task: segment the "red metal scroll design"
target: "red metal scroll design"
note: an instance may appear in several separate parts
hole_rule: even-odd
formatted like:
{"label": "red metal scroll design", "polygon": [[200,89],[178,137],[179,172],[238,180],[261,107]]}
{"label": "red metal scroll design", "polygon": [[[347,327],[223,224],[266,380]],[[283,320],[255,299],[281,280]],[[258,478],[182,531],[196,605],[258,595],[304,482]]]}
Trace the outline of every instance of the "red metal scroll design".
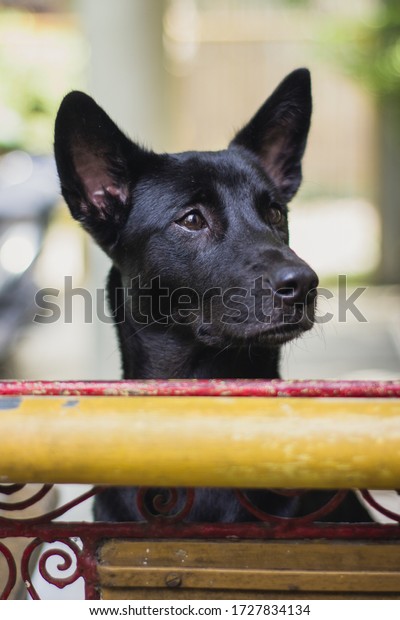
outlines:
{"label": "red metal scroll design", "polygon": [[[9,511],[16,511],[23,510],[35,504],[45,497],[49,493],[52,488],[52,485],[43,485],[41,489],[35,493],[30,497],[21,501],[11,502],[0,502],[0,510]],[[8,495],[12,495],[23,489],[25,485],[0,485],[0,492]],[[3,519],[0,517],[0,521]]]}
{"label": "red metal scroll design", "polygon": [[[10,521],[17,523],[25,523],[36,524],[49,522],[63,515],[73,508],[77,506],[101,491],[103,487],[93,487],[93,488],[63,505],[53,510],[41,514],[35,517],[20,517],[17,519],[12,519],[4,516],[0,516],[0,523],[10,523]],[[13,503],[0,502],[0,510],[7,511],[22,510],[32,506],[43,498],[53,487],[53,485],[43,485],[41,489],[29,498],[25,500]],[[19,488],[14,490],[13,493],[27,485],[18,485]],[[3,493],[3,491],[0,484],[0,493]]]}
{"label": "red metal scroll design", "polygon": [[[286,516],[284,517],[266,512],[257,507],[248,497],[245,491],[240,490],[236,490],[236,495],[241,505],[246,509],[248,513],[254,516],[258,520],[272,525],[276,524],[291,523],[311,523],[323,517],[328,517],[345,499],[349,491],[344,490],[333,493],[332,497],[323,502],[320,507],[300,516]],[[274,493],[286,496],[301,496],[306,492],[300,491],[274,491]]]}
{"label": "red metal scroll design", "polygon": [[[171,523],[178,523],[184,521],[189,514],[193,505],[195,497],[195,489],[185,489],[183,501],[182,501],[182,495],[177,488],[166,488],[155,491],[147,487],[142,487],[138,489],[136,496],[136,503],[139,512],[147,522],[155,521],[159,519],[166,519]],[[151,499],[148,495],[152,495]]]}
{"label": "red metal scroll design", "polygon": [[[85,574],[80,561],[82,553],[81,549],[77,543],[71,539],[61,539],[56,543],[65,545],[68,550],[60,548],[50,548],[41,553],[38,563],[39,572],[46,582],[61,589],[72,584]],[[37,538],[30,543],[26,548],[23,554],[21,564],[21,574],[26,587],[27,591],[33,600],[40,600],[40,597],[32,582],[31,573],[31,560],[34,553],[42,544],[43,541]],[[61,560],[57,566],[57,570],[61,572],[67,572],[72,568],[72,572],[62,577],[57,577],[53,575],[48,571],[47,566],[48,561],[56,556]]]}
{"label": "red metal scroll design", "polygon": [[[362,496],[368,505],[369,505],[376,510],[385,517],[386,517],[394,521],[400,522],[400,513],[394,512],[383,506],[372,496],[371,492],[367,490],[364,490],[360,492]],[[399,493],[399,491],[396,492]]]}
{"label": "red metal scroll design", "polygon": [[[27,593],[34,599],[40,598],[31,578],[31,570],[37,561],[40,575],[48,584],[61,588],[69,586],[87,573],[89,568],[86,561],[88,554],[82,552],[81,548],[77,542],[78,538],[57,536],[59,525],[53,521],[63,515],[76,506],[89,499],[102,488],[93,488],[61,506],[49,511],[44,511],[36,516],[23,515],[25,509],[35,507],[51,490],[53,485],[44,485],[37,491],[22,500],[12,501],[12,496],[22,490],[31,487],[21,484],[1,484],[0,493],[11,497],[11,501],[0,502],[0,508],[3,513],[0,517],[0,538],[18,538],[22,541],[26,538],[34,538],[22,552],[23,546],[20,545],[22,556],[18,567],[16,559],[7,544],[7,540],[0,542],[0,556],[4,557],[2,578],[5,584],[0,583],[0,600],[9,598],[16,584],[22,581],[25,585]],[[56,568],[63,576],[55,576],[47,569],[49,560],[56,557],[61,559]],[[43,550],[42,546],[45,541],[59,546]],[[52,533],[55,529],[56,536]],[[94,554],[89,554],[94,559]],[[14,515],[18,510],[18,516]]]}
{"label": "red metal scroll design", "polygon": [[0,586],[0,600],[8,599],[16,583],[17,577],[17,569],[15,560],[9,548],[4,544],[0,542],[0,553],[4,558],[6,562],[7,569],[6,580],[3,590],[1,590],[1,583]]}
{"label": "red metal scroll design", "polygon": [[[347,495],[347,491],[338,491],[322,506],[306,515],[283,518],[260,511],[250,501],[244,492],[236,491],[241,503],[258,522],[226,524],[222,523],[191,523],[186,521],[195,497],[195,490],[188,490],[184,503],[176,489],[169,489],[161,494],[145,488],[139,490],[137,499],[144,521],[135,523],[71,523],[55,521],[55,515],[64,514],[70,508],[88,499],[102,489],[98,488],[82,494],[71,502],[35,519],[3,517],[0,523],[0,538],[20,536],[33,539],[25,548],[22,557],[20,570],[28,593],[34,599],[40,598],[40,588],[33,584],[31,574],[33,565],[37,558],[39,572],[46,582],[60,588],[66,588],[81,578],[85,580],[86,598],[96,598],[96,549],[103,538],[205,538],[224,539],[228,537],[236,537],[251,539],[283,539],[308,538],[345,539],[366,538],[387,540],[400,539],[400,525],[386,525],[373,523],[349,524],[327,522],[328,514],[340,505]],[[5,585],[0,586],[0,598],[8,598],[17,580],[16,562],[6,544],[0,542],[0,554],[5,558],[8,571]],[[364,499],[387,516],[400,522],[400,517],[379,504],[367,491],[362,491]],[[61,574],[54,575],[50,559],[60,558],[56,570]],[[284,495],[303,495],[302,491],[280,491]],[[40,547],[45,541],[55,546],[44,550]],[[325,523],[314,523],[324,516]],[[149,493],[153,503],[149,509]]]}

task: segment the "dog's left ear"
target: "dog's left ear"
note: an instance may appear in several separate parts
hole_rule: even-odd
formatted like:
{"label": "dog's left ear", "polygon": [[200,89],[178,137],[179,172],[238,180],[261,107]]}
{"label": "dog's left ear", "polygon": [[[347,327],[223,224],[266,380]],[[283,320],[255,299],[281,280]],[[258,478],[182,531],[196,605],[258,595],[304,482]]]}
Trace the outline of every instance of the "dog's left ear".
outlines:
{"label": "dog's left ear", "polygon": [[296,192],[302,180],[301,161],[305,148],[310,125],[312,106],[310,72],[306,69],[299,69],[294,71],[285,78],[245,127],[236,136],[230,144],[244,147],[256,155],[265,171],[275,184],[285,202],[289,202]]}
{"label": "dog's left ear", "polygon": [[132,186],[140,175],[150,154],[129,139],[91,97],[77,90],[68,94],[62,102],[55,122],[55,156],[63,195],[74,218],[77,219],[107,253],[111,253],[131,209],[131,195]]}

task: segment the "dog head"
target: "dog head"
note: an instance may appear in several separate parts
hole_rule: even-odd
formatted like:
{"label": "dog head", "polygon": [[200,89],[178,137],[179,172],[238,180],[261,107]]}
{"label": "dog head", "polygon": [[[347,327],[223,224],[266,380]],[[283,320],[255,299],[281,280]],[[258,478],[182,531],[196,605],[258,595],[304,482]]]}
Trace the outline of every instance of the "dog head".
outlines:
{"label": "dog head", "polygon": [[210,345],[224,346],[228,342],[256,342],[267,345],[279,345],[313,326],[317,277],[313,270],[288,247],[287,205],[296,192],[301,182],[301,163],[309,130],[312,104],[309,71],[301,68],[287,76],[244,128],[240,130],[225,150],[216,152],[188,152],[176,154],[158,154],[144,149],[126,137],[102,109],[88,95],[73,91],[63,100],[57,117],[55,131],[55,153],[63,195],[73,215],[111,258],[120,273],[123,286],[130,290],[129,307],[135,321],[148,320],[190,331],[197,341]]}

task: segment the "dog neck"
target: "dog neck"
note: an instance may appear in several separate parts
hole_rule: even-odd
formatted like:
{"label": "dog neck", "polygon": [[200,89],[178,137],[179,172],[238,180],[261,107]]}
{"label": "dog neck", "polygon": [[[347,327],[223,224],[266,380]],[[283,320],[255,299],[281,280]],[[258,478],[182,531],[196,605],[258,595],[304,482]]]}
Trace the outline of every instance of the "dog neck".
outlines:
{"label": "dog neck", "polygon": [[248,346],[240,348],[229,345],[224,348],[209,347],[196,343],[166,328],[162,329],[158,326],[149,325],[143,328],[135,325],[133,321],[127,319],[124,325],[118,325],[123,361],[124,379],[148,379],[193,378],[203,379],[220,378],[278,378],[279,348],[270,349]]}

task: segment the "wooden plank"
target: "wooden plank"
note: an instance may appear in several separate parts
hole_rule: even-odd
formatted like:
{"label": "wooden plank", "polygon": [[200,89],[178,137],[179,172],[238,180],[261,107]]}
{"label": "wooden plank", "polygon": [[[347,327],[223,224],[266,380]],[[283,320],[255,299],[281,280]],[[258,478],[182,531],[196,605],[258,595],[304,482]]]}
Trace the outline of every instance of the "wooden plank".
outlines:
{"label": "wooden plank", "polygon": [[239,590],[211,590],[189,589],[145,588],[104,588],[101,592],[101,599],[106,600],[176,600],[230,600],[269,601],[286,600],[290,601],[297,600],[347,600],[351,597],[351,600],[400,600],[399,592],[390,593],[386,592],[376,593],[352,592],[350,597],[348,592],[339,592],[287,591],[277,590],[273,591]]}
{"label": "wooden plank", "polygon": [[348,399],[217,397],[94,397],[16,397],[0,399],[0,434],[2,441],[0,456],[0,482],[25,482],[123,484],[151,486],[211,486],[267,488],[362,488],[391,489],[400,487],[400,407],[397,399]]}
{"label": "wooden plank", "polygon": [[[351,591],[388,592],[400,591],[400,572],[358,571],[306,571],[290,570],[280,571],[276,570],[210,569],[181,568],[174,570],[167,568],[152,568],[144,567],[136,568],[99,566],[98,571],[100,583],[106,587],[150,587],[173,587],[177,589],[181,587],[196,589],[211,589],[234,590],[239,589],[266,590],[289,590],[295,593],[299,590],[353,592]],[[170,586],[169,583],[176,583],[176,586]]]}
{"label": "wooden plank", "polygon": [[245,598],[256,598],[253,593],[262,592],[268,597],[271,592],[290,592],[297,597],[300,592],[313,593],[313,597],[326,593],[339,594],[359,593],[390,596],[400,595],[400,544],[392,543],[300,541],[249,542],[239,541],[107,541],[100,550],[98,571],[99,583],[103,596],[111,597],[113,588],[120,593],[131,589],[132,598],[148,589],[152,591],[172,590],[184,599],[183,591],[192,591],[194,598],[206,598],[205,593],[212,591],[217,599],[222,592],[225,598],[229,598],[227,593],[240,591],[248,594]]}
{"label": "wooden plank", "polygon": [[361,567],[366,571],[400,571],[400,543],[345,542],[337,541],[328,542],[314,541],[223,541],[200,541],[166,540],[150,541],[108,540],[99,550],[99,563],[105,566],[132,567],[187,567],[210,568],[242,567],[244,569],[264,569],[289,570],[294,567],[298,570],[328,570],[345,571],[356,570]]}

